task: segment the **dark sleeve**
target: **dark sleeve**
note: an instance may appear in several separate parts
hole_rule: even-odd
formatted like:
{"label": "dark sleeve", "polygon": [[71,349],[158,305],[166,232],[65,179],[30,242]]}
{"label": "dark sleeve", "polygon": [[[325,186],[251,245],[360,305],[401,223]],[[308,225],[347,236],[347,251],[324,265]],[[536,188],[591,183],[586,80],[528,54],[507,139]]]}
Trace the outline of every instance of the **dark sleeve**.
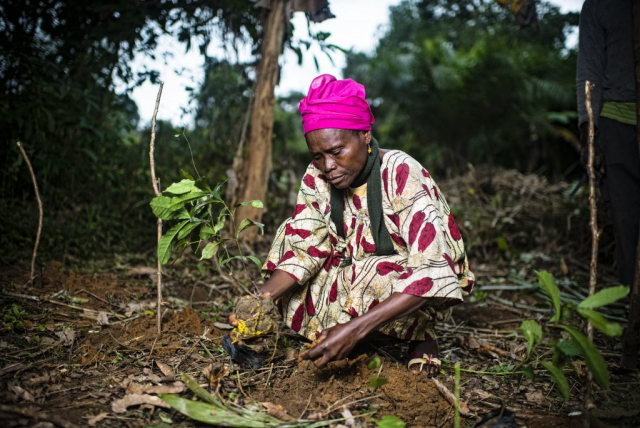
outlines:
{"label": "dark sleeve", "polygon": [[588,120],[585,104],[585,81],[588,80],[596,85],[592,93],[592,101],[594,113],[595,124],[598,125],[598,119],[602,106],[602,85],[604,81],[605,63],[605,49],[604,30],[600,24],[597,10],[598,0],[586,0],[582,9],[579,20],[579,44],[576,82],[577,88],[577,107],[579,122],[580,125]]}

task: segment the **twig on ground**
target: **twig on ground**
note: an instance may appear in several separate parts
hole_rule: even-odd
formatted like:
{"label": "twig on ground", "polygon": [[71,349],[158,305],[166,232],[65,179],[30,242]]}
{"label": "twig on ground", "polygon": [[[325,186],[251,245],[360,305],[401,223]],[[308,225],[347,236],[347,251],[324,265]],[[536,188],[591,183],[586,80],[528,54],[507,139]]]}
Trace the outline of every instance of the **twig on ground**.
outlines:
{"label": "twig on ground", "polygon": [[[152,118],[150,148],[149,156],[150,158],[150,166],[153,190],[157,197],[161,196],[162,194],[159,181],[156,177],[155,170],[154,152],[155,148],[156,123],[164,82],[161,82],[159,88],[154,111]],[[157,260],[157,328],[158,334],[161,334],[162,319],[161,315],[162,293],[162,278],[161,261],[158,255]],[[162,237],[162,219],[158,218],[157,221],[157,234],[158,248]]]}
{"label": "twig on ground", "polygon": [[35,264],[41,233],[43,221],[43,209],[42,202],[40,197],[37,183],[33,168],[27,155],[21,143],[17,142],[16,144],[20,151],[26,163],[30,173],[32,180],[34,189],[39,211],[39,216],[38,227],[35,241],[32,255],[30,277],[30,281],[34,279],[35,273]]}
{"label": "twig on ground", "polygon": [[[8,292],[2,292],[1,296],[2,295],[9,297],[33,301],[38,302],[46,302],[65,307],[81,311],[87,314],[87,318],[92,318],[90,319],[96,320],[98,315],[101,312],[92,309],[84,308],[79,307],[61,302],[45,297],[42,298],[25,294],[20,293]],[[122,315],[111,312],[105,312],[109,315],[119,319],[125,318]]]}
{"label": "twig on ground", "polygon": [[[438,380],[438,379],[434,378],[432,379],[438,390],[445,399],[455,408],[456,406],[456,399],[454,394],[443,384]],[[459,405],[460,414],[467,417],[471,417],[475,416],[468,408],[466,402],[460,402]]]}
{"label": "twig on ground", "polygon": [[[597,267],[598,245],[600,234],[597,223],[597,214],[596,185],[597,179],[594,166],[595,150],[595,136],[594,115],[592,105],[591,92],[595,86],[588,79],[585,83],[585,101],[588,118],[588,166],[590,214],[590,224],[592,239],[592,246],[590,268],[589,297],[594,296],[597,277]],[[588,412],[593,405],[590,396],[592,381],[592,374],[588,370],[584,387],[584,411],[583,426],[586,428],[590,427],[589,417]],[[593,342],[593,325],[587,320],[587,335],[589,340]]]}

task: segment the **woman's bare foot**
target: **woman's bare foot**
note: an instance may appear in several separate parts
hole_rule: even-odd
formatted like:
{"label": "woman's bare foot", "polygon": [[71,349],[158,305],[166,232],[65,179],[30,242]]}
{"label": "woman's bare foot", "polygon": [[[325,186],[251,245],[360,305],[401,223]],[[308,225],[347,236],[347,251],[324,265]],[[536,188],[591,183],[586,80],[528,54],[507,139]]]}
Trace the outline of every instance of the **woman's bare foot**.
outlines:
{"label": "woman's bare foot", "polygon": [[408,363],[408,369],[415,373],[425,372],[428,378],[435,377],[440,371],[440,367],[439,352],[437,340],[426,340],[424,341],[411,341],[409,346]]}

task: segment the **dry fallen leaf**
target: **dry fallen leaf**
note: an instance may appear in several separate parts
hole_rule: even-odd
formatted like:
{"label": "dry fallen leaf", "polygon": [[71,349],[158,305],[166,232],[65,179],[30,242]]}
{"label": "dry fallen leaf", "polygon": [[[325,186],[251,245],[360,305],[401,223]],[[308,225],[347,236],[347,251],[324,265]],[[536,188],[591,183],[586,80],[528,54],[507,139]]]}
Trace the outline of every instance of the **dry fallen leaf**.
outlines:
{"label": "dry fallen leaf", "polygon": [[177,394],[183,392],[186,388],[182,382],[178,381],[172,384],[168,385],[154,385],[148,384],[144,385],[133,382],[130,383],[126,390],[126,394],[142,394],[146,393],[151,394],[159,394],[163,393],[172,394]]}
{"label": "dry fallen leaf", "polygon": [[274,404],[270,402],[264,402],[260,404],[265,407],[268,414],[281,420],[286,421],[293,420],[294,418],[285,412],[281,405]]}
{"label": "dry fallen leaf", "polygon": [[124,398],[113,401],[111,406],[113,413],[122,413],[126,412],[128,407],[143,404],[148,404],[159,407],[166,408],[170,408],[170,406],[158,397],[146,394],[128,394]]}
{"label": "dry fallen leaf", "polygon": [[342,406],[341,413],[341,414],[345,420],[345,425],[350,428],[356,428],[357,425],[352,413],[350,411],[346,406]]}
{"label": "dry fallen leaf", "polygon": [[220,381],[223,378],[229,375],[230,371],[229,366],[221,363],[212,363],[203,370],[203,374],[207,379],[209,383],[209,387],[217,391],[219,387]]}
{"label": "dry fallen leaf", "polygon": [[285,353],[285,360],[283,361],[287,362],[294,361],[296,358],[296,353],[295,349],[291,348],[286,348]]}
{"label": "dry fallen leaf", "polygon": [[170,378],[175,378],[175,374],[171,368],[166,364],[160,361],[155,360],[155,362],[160,371],[162,372],[165,377]]}
{"label": "dry fallen leaf", "polygon": [[467,347],[473,350],[476,349],[480,348],[480,345],[476,339],[472,335],[468,335],[467,338]]}
{"label": "dry fallen leaf", "polygon": [[34,401],[34,397],[31,393],[20,386],[17,380],[16,381],[15,379],[8,383],[8,389],[14,393],[22,399],[22,400],[27,401],[33,402]]}
{"label": "dry fallen leaf", "polygon": [[104,412],[103,412],[93,417],[88,421],[88,425],[91,426],[93,426],[104,419],[108,416],[108,413]]}
{"label": "dry fallen leaf", "polygon": [[134,313],[138,313],[148,309],[154,309],[157,303],[153,301],[148,301],[146,302],[132,302],[127,304],[125,308],[125,314],[127,317],[132,315]]}
{"label": "dry fallen leaf", "polygon": [[75,333],[74,329],[66,328],[62,331],[56,332],[55,334],[62,340],[64,345],[67,346],[71,346],[73,343],[75,339]]}
{"label": "dry fallen leaf", "polygon": [[147,275],[153,277],[157,274],[157,268],[153,267],[141,266],[136,266],[138,267],[133,267],[129,268],[125,274],[125,276],[143,276]]}
{"label": "dry fallen leaf", "polygon": [[97,321],[98,325],[104,326],[109,325],[109,320],[106,312],[100,311],[97,316]]}
{"label": "dry fallen leaf", "polygon": [[472,389],[470,392],[470,396],[475,398],[476,397],[482,400],[486,400],[492,396],[492,394],[484,390],[475,388],[477,389]]}
{"label": "dry fallen leaf", "polygon": [[546,397],[539,391],[534,391],[525,394],[525,397],[528,402],[534,403],[540,405],[545,404],[547,401]]}
{"label": "dry fallen leaf", "polygon": [[214,322],[214,326],[219,329],[224,330],[232,330],[234,327],[231,325],[227,323],[218,322]]}

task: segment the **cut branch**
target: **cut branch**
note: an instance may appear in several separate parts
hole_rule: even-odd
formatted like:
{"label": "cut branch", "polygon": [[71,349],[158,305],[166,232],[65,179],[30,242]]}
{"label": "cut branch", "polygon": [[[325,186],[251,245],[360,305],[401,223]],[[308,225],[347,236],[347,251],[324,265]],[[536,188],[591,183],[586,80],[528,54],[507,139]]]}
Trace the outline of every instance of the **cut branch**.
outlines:
{"label": "cut branch", "polygon": [[[162,195],[159,178],[156,178],[154,157],[156,128],[156,121],[163,88],[164,82],[161,82],[157,96],[154,112],[152,118],[151,130],[150,149],[149,155],[150,159],[150,167],[153,190],[157,197]],[[161,316],[162,294],[162,271],[160,258],[157,255],[157,311],[156,315],[157,319],[157,330],[159,335],[161,333],[162,321]],[[162,221],[159,217],[157,220],[157,237],[158,249],[162,236]]]}
{"label": "cut branch", "polygon": [[37,253],[38,248],[41,235],[42,226],[43,222],[43,209],[42,202],[40,197],[37,183],[33,168],[27,155],[21,143],[17,142],[16,144],[25,160],[31,176],[39,211],[39,216],[38,227],[35,241],[32,255],[30,276],[31,281],[35,275],[35,265]]}
{"label": "cut branch", "polygon": [[[595,129],[591,95],[592,91],[595,86],[589,81],[585,81],[585,102],[588,118],[588,162],[587,169],[589,180],[590,225],[592,237],[592,246],[590,268],[590,276],[588,297],[594,296],[597,279],[597,267],[598,245],[600,234],[597,223],[597,212],[596,189],[597,178],[594,165],[595,151]],[[584,416],[583,423],[585,427],[589,428],[589,418],[588,413],[592,405],[590,396],[592,381],[592,374],[588,370],[585,384],[584,407]],[[593,341],[593,325],[588,321],[587,324],[587,335],[589,340]]]}

